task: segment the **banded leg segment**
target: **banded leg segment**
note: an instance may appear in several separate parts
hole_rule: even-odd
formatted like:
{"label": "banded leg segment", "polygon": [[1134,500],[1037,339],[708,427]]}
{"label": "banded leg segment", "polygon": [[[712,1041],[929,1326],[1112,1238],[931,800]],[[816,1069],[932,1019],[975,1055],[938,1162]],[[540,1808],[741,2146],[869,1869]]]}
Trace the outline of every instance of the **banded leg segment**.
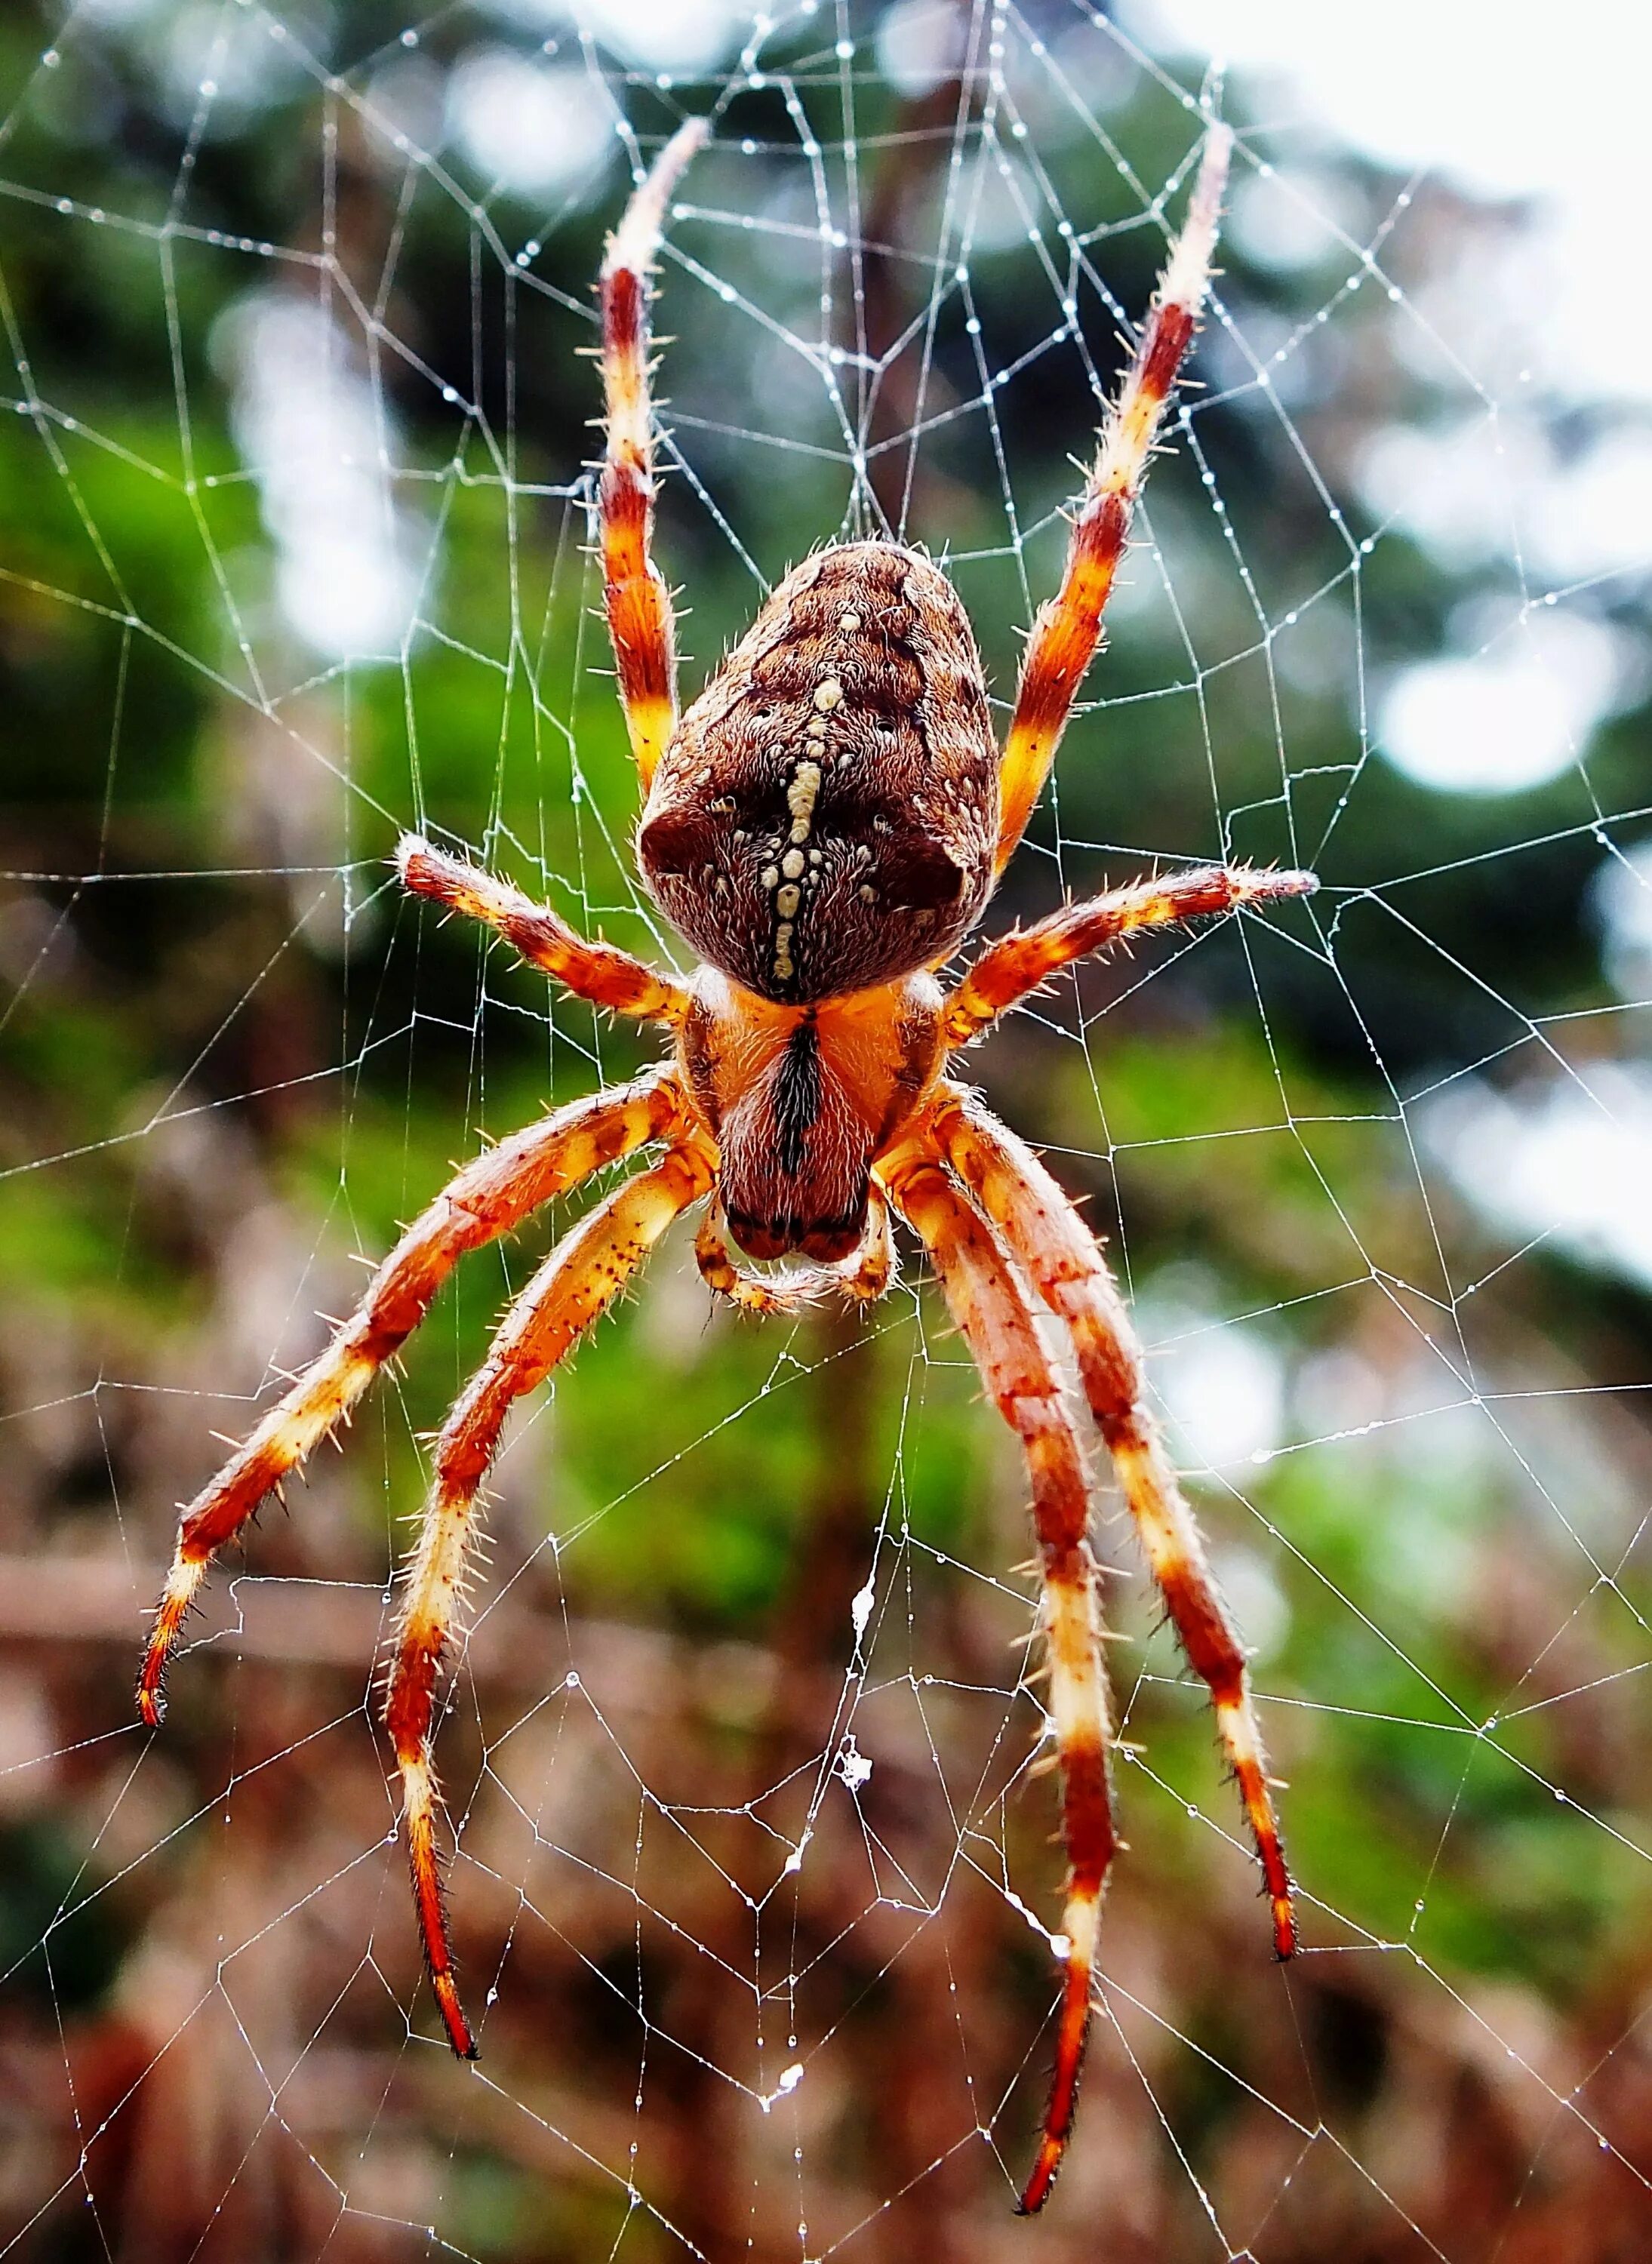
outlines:
{"label": "banded leg segment", "polygon": [[510,1310],[482,1367],[454,1405],[436,1443],[434,1484],[424,1509],[419,1542],[406,1578],[384,1714],[402,1779],[404,1825],[418,1921],[431,1977],[449,2041],[460,2057],[475,2057],[475,2043],[459,2000],[443,1906],[435,1826],[438,1800],[431,1756],[431,1720],[440,1666],[465,1591],[468,1554],[475,1538],[479,1494],[511,1405],[544,1379],[618,1296],[665,1229],[712,1185],[715,1154],[708,1142],[693,1138],[598,1205],[556,1247]]}
{"label": "banded leg segment", "polygon": [[1001,811],[997,865],[1001,871],[1020,838],[1047,775],[1070,709],[1099,641],[1102,619],[1125,548],[1146,468],[1205,298],[1232,139],[1225,126],[1209,133],[1185,226],[1171,251],[1133,363],[1103,427],[1097,459],[1076,512],[1059,593],[1037,615],[1025,651],[1000,774]]}
{"label": "banded leg segment", "polygon": [[655,490],[653,414],[648,386],[648,279],[657,258],[667,200],[685,167],[707,138],[706,121],[694,118],[679,128],[634,192],[605,253],[600,278],[606,446],[599,488],[599,518],[605,574],[605,604],[627,729],[645,793],[677,720],[673,612],[670,593],[651,556]]}
{"label": "banded leg segment", "polygon": [[1140,882],[1070,905],[1023,930],[1015,930],[990,946],[965,976],[946,1002],[942,1030],[946,1042],[953,1049],[967,1044],[1008,1009],[1033,992],[1061,969],[1144,928],[1177,925],[1253,904],[1313,895],[1319,885],[1315,874],[1301,872],[1209,866]]}
{"label": "banded leg segment", "polygon": [[406,1232],[377,1272],[352,1317],[182,1515],[173,1559],[142,1662],[137,1694],[141,1716],[152,1726],[160,1720],[167,1662],[214,1554],[237,1532],[266,1497],[350,1411],[374,1375],[422,1320],[442,1282],[462,1256],[515,1228],[530,1212],[612,1161],[677,1128],[683,1103],[670,1073],[662,1069],[622,1087],[581,1100],[518,1133],[467,1165]]}
{"label": "banded leg segment", "polygon": [[677,1026],[686,1012],[689,996],[681,985],[619,948],[582,937],[553,910],[467,860],[444,853],[417,835],[403,835],[395,852],[398,874],[404,888],[495,929],[526,961],[554,977],[571,992],[611,1012]]}
{"label": "banded leg segment", "polygon": [[1098,1246],[1066,1194],[1026,1144],[967,1096],[948,1088],[931,1122],[947,1160],[995,1225],[1045,1303],[1065,1321],[1073,1339],[1085,1394],[1109,1452],[1151,1569],[1189,1663],[1209,1688],[1223,1750],[1235,1777],[1270,1899],[1275,1952],[1283,1960],[1298,1946],[1293,1896],[1243,1646],[1216,1586],[1194,1518],[1146,1404],[1143,1367],[1131,1321]]}
{"label": "banded leg segment", "polygon": [[919,1161],[894,1170],[891,1198],[928,1248],[950,1308],[1002,1414],[1021,1439],[1031,1476],[1042,1583],[1042,1615],[1049,1670],[1049,1707],[1062,1781],[1062,1836],[1069,1864],[1062,1924],[1068,1944],[1053,2079],[1038,2156],[1019,2205],[1025,2213],[1040,2209],[1055,2179],[1072,2126],[1088,2028],[1101,1900],[1115,1844],[1110,1774],[1111,1726],[1097,1594],[1097,1571],[1087,1538],[1090,1506],[1081,1451],[1025,1295],[992,1229],[937,1162]]}

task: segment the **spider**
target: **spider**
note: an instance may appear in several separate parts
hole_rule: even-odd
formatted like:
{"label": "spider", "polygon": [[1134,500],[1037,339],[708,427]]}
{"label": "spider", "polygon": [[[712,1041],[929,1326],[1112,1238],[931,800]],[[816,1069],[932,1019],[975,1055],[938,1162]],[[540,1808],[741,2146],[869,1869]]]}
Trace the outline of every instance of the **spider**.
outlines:
{"label": "spider", "polygon": [[[678,714],[672,601],[651,554],[655,483],[648,306],[670,195],[707,131],[692,120],[665,146],[609,241],[599,279],[606,436],[596,506],[619,693],[645,797],[635,853],[651,897],[703,961],[687,983],[585,938],[505,882],[409,834],[396,852],[402,885],[496,931],[524,959],[585,1000],[670,1032],[670,1059],[518,1132],[462,1168],[385,1259],[356,1311],[185,1513],[139,1679],[141,1718],[159,1723],[166,1665],[213,1556],[350,1409],[418,1324],[455,1263],[613,1161],[651,1147],[659,1156],[583,1215],[517,1297],[434,1444],[434,1480],[403,1585],[385,1703],[423,1948],[446,2035],[457,2055],[477,2050],[458,1992],[442,1898],[431,1725],[487,1477],[510,1408],[552,1371],[610,1305],[677,1215],[705,1203],[696,1258],[711,1288],[750,1312],[790,1312],[824,1289],[874,1300],[892,1279],[892,1215],[913,1230],[1029,1470],[1067,1874],[1059,1950],[1064,1956],[1051,2092],[1021,2210],[1037,2211],[1055,2180],[1072,2124],[1090,2015],[1100,1902],[1115,1846],[1109,1709],[1083,1452],[1032,1315],[1037,1300],[1065,1323],[1083,1390],[1186,1658],[1206,1684],[1258,1856],[1279,1956],[1295,1947],[1293,1898],[1243,1650],[1146,1400],[1141,1353],[1100,1247],[1043,1163],[947,1071],[953,1056],[1061,969],[1136,932],[1312,892],[1312,874],[1216,866],[1153,878],[1073,903],[988,946],[949,991],[937,977],[980,917],[1030,817],[1092,655],[1140,489],[1206,292],[1231,135],[1210,129],[1189,209],[1075,512],[1060,591],[1035,617],[1001,757],[971,625],[946,577],[925,555],[890,540],[823,548],[786,575],[694,703]],[[729,1241],[751,1259],[813,1261],[765,1276],[742,1268]]]}

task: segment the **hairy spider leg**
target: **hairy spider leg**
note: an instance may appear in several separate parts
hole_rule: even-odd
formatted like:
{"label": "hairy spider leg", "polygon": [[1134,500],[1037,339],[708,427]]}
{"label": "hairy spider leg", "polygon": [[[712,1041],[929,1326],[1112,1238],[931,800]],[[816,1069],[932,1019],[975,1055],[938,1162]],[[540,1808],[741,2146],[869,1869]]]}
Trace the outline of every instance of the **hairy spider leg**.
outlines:
{"label": "hairy spider leg", "polygon": [[1311,895],[1319,888],[1316,876],[1304,872],[1209,867],[1144,881],[1065,907],[1025,929],[1013,930],[987,948],[946,999],[943,1021],[944,1040],[951,1049],[967,1045],[1008,1009],[1034,991],[1060,969],[1141,928],[1171,925],[1254,904]]}
{"label": "hairy spider leg", "polygon": [[651,555],[655,493],[653,411],[648,386],[648,276],[656,263],[668,199],[687,164],[708,138],[706,120],[693,118],[679,127],[634,192],[606,250],[600,278],[606,445],[598,494],[606,616],[616,660],[620,696],[644,792],[676,726],[677,715],[674,617],[670,591]]}
{"label": "hairy spider leg", "polygon": [[725,1215],[720,1196],[714,1194],[696,1238],[695,1253],[699,1270],[709,1288],[745,1312],[764,1317],[792,1317],[832,1290],[855,1303],[874,1303],[887,1292],[895,1270],[895,1254],[887,1202],[874,1182],[869,1192],[867,1225],[859,1247],[837,1265],[789,1268],[762,1276],[741,1268],[728,1245]]}
{"label": "hairy spider leg", "polygon": [[1062,1924],[1067,1952],[1052,2082],[1037,2159],[1018,2204],[1024,2214],[1041,2209],[1057,2174],[1073,2123],[1089,2021],[1101,1900],[1116,1843],[1110,1774],[1111,1726],[1094,1561],[1089,1544],[1090,1495],[1077,1434],[1061,1403],[1060,1386],[1039,1339],[1027,1297],[992,1227],[943,1169],[914,1142],[912,1151],[888,1165],[891,1198],[927,1247],[953,1314],[1002,1414],[1021,1439],[1029,1469],[1042,1580],[1041,1613],[1049,1672],[1049,1710],[1062,1783],[1062,1837],[1069,1864]]}
{"label": "hairy spider leg", "polygon": [[996,864],[1001,872],[1019,840],[1048,773],[1069,711],[1098,643],[1103,616],[1127,541],[1146,469],[1206,294],[1232,141],[1230,130],[1217,125],[1208,134],[1185,228],[1171,250],[1130,369],[1102,428],[1098,454],[1077,508],[1058,595],[1039,611],[1025,649],[1000,772],[1000,826]]}
{"label": "hairy spider leg", "polygon": [[583,938],[552,909],[467,860],[442,852],[419,836],[409,832],[398,843],[395,865],[403,887],[495,929],[526,961],[554,977],[570,992],[612,1013],[676,1026],[687,1012],[688,994],[679,983],[617,947]]}
{"label": "hairy spider leg", "polygon": [[482,1366],[453,1407],[434,1448],[435,1479],[424,1508],[418,1546],[408,1570],[384,1711],[402,1786],[405,1832],[419,1927],[431,1981],[449,2041],[458,2056],[475,2058],[477,2047],[459,1999],[444,1910],[435,1832],[438,1797],[431,1756],[432,1707],[442,1661],[466,1588],[467,1556],[475,1538],[480,1493],[511,1404],[542,1382],[615,1300],[672,1220],[710,1189],[716,1152],[705,1136],[692,1134],[652,1167],[632,1179],[591,1210],[559,1244],[510,1309]]}
{"label": "hairy spider leg", "polygon": [[181,1517],[173,1559],[144,1655],[137,1691],[140,1716],[153,1727],[163,1712],[163,1687],[169,1658],[214,1554],[239,1530],[264,1498],[350,1411],[373,1377],[422,1320],[439,1287],[461,1257],[515,1228],[529,1213],[607,1164],[676,1129],[683,1104],[670,1073],[662,1068],[623,1086],[580,1100],[506,1139],[465,1166],[403,1235],[381,1265],[355,1312]]}
{"label": "hairy spider leg", "polygon": [[1085,1396],[1107,1448],[1154,1577],[1189,1663],[1208,1687],[1224,1752],[1235,1777],[1270,1899],[1275,1953],[1286,1959],[1298,1946],[1292,1890],[1250,1684],[1246,1654],[1217,1588],[1197,1524],[1147,1406],[1142,1358],[1126,1309],[1100,1249],[1065,1193],[1025,1143],[958,1087],[946,1087],[930,1121],[947,1161],[1002,1236],[1013,1260],[1071,1332]]}

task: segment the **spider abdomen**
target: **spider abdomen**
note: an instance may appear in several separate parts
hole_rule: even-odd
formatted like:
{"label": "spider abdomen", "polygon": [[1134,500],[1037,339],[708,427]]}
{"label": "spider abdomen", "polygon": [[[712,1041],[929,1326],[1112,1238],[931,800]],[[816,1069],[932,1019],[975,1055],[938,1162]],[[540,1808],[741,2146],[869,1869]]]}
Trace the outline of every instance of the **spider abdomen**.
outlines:
{"label": "spider abdomen", "polygon": [[887,982],[947,956],[978,915],[990,888],[997,828],[996,769],[982,669],[967,615],[944,575],[924,557],[895,544],[846,544],[815,555],[788,574],[680,724],[658,768],[637,841],[640,867],[662,911],[702,957],[757,995],[791,1004],[822,1000]]}

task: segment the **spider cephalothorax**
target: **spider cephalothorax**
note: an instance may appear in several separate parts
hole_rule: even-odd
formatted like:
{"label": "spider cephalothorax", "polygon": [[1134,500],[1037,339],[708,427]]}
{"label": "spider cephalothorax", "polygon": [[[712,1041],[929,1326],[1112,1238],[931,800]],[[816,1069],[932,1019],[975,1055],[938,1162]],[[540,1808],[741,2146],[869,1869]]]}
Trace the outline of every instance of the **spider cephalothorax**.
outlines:
{"label": "spider cephalothorax", "polygon": [[771,1009],[711,970],[698,978],[679,1045],[685,1081],[719,1143],[721,1199],[735,1239],[752,1257],[772,1259],[795,1248],[823,1261],[847,1258],[861,1243],[867,1218],[873,1161],[889,1143],[931,1084],[942,1050],[939,986],[926,974],[799,1012]]}
{"label": "spider cephalothorax", "polygon": [[[946,1070],[950,1057],[1061,968],[1134,932],[1312,891],[1311,875],[1210,866],[1080,901],[989,946],[949,993],[938,980],[1021,837],[1092,653],[1143,474],[1205,294],[1229,140],[1212,128],[1189,212],[1076,511],[1061,590],[1033,623],[1002,757],[996,751],[970,624],[940,570],[893,541],[823,549],[787,575],[698,700],[678,719],[671,605],[651,555],[654,432],[647,384],[646,290],[671,187],[706,134],[692,121],[663,151],[611,242],[602,276],[607,444],[598,490],[605,602],[626,719],[647,799],[636,846],[648,888],[704,962],[689,985],[596,941],[478,867],[408,836],[397,854],[405,887],[485,923],[579,997],[672,1032],[673,1059],[509,1137],[462,1169],[385,1259],[356,1312],[185,1512],[139,1681],[141,1713],[158,1722],[166,1665],[211,1557],[351,1407],[420,1321],[453,1266],[604,1165],[651,1145],[659,1157],[587,1211],[518,1296],[435,1442],[433,1484],[405,1584],[387,1699],[421,1934],[448,2040],[467,2057],[476,2049],[458,1995],[441,1898],[431,1742],[436,1695],[475,1539],[481,1491],[512,1404],[542,1380],[612,1302],[674,1218],[704,1202],[696,1256],[711,1288],[751,1311],[787,1311],[825,1288],[873,1299],[892,1278],[891,1212],[923,1243],[993,1399],[1024,1445],[1031,1484],[1067,1869],[1054,2072],[1039,2154],[1020,2205],[1042,2205],[1070,2132],[1090,2005],[1100,1902],[1113,1850],[1110,1717],[1081,1441],[1033,1317],[1035,1300],[1063,1324],[1084,1395],[1188,1661],[1205,1682],[1256,1844],[1280,1956],[1295,1946],[1292,1898],[1241,1644],[1212,1581],[1197,1527],[1150,1415],[1130,1322],[1097,1243],[1042,1163]],[[764,1259],[801,1249],[816,1266],[764,1278],[743,1274],[722,1239],[724,1220],[744,1251]]]}

